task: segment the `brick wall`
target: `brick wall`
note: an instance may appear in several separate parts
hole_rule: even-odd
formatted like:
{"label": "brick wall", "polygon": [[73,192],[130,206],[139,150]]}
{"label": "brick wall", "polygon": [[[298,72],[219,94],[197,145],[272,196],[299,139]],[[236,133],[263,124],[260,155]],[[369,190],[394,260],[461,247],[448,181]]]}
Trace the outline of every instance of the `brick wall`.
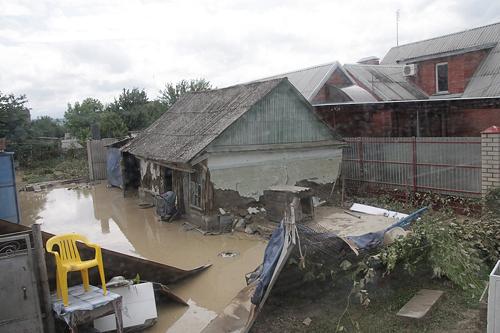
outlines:
{"label": "brick wall", "polygon": [[492,189],[500,187],[500,128],[496,126],[492,126],[481,133],[481,149],[482,171],[481,175],[482,181],[482,193],[484,197]]}
{"label": "brick wall", "polygon": [[478,51],[470,52],[460,55],[453,56],[434,59],[417,63],[418,68],[416,77],[410,80],[430,95],[436,94],[435,66],[437,63],[448,62],[448,91],[451,93],[462,93],[479,65],[482,61],[489,51],[487,50],[480,50]]}
{"label": "brick wall", "polygon": [[328,85],[334,86],[340,88],[346,87],[352,84],[348,77],[340,70],[337,68],[331,75],[329,79],[325,83],[325,85],[319,90],[317,94],[313,99],[313,103],[325,103],[330,101],[330,98],[328,90]]}
{"label": "brick wall", "polygon": [[498,123],[500,118],[500,101],[481,100],[475,103],[464,101],[430,103],[414,103],[374,104],[323,106],[315,107],[316,113],[331,126],[337,128],[339,134],[349,137],[364,136],[379,136],[383,137],[398,136],[417,136],[416,128],[417,122],[417,109],[419,113],[418,122],[420,126],[419,136],[438,136],[465,137],[470,136],[479,137],[484,129],[489,127],[493,124]]}
{"label": "brick wall", "polygon": [[479,136],[484,129],[489,127],[493,124],[498,123],[500,118],[500,109],[456,109],[448,111],[447,120],[447,136]]}

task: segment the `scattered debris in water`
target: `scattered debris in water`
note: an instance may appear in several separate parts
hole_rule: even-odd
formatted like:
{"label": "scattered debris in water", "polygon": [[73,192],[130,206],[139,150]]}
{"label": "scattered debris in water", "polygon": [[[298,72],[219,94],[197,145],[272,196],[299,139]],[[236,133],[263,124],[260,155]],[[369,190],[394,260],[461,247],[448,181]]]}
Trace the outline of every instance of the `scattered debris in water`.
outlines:
{"label": "scattered debris in water", "polygon": [[239,256],[239,252],[235,251],[223,251],[218,254],[218,256],[221,256],[223,258],[230,258],[234,257]]}
{"label": "scattered debris in water", "polygon": [[251,214],[258,214],[260,212],[266,212],[265,208],[254,207],[250,207],[248,208],[247,209],[248,213]]}

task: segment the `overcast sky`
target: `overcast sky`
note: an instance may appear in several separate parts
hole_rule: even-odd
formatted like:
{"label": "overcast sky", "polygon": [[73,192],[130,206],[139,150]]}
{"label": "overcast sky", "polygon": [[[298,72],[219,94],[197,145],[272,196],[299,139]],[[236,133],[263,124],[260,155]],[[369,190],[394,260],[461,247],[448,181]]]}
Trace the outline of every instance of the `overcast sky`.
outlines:
{"label": "overcast sky", "polygon": [[0,0],[0,91],[4,93],[27,94],[33,118],[43,115],[62,118],[68,102],[72,103],[93,96],[108,103],[124,88],[145,88],[150,98],[155,98],[165,83],[192,78],[206,78],[216,86],[221,87],[287,71],[338,60],[342,63],[354,62],[360,58],[373,55],[381,57],[396,43],[395,12],[400,8],[400,44],[410,42],[500,21],[500,1],[403,0],[399,1],[334,1],[330,0],[304,1],[257,0],[163,1],[144,0],[140,1],[48,0]]}

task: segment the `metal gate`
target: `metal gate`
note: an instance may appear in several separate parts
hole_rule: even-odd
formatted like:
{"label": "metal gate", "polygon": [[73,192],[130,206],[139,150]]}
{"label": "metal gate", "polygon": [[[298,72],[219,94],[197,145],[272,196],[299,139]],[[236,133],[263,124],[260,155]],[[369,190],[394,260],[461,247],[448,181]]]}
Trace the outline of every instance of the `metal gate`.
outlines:
{"label": "metal gate", "polygon": [[19,223],[20,219],[15,179],[15,173],[13,161],[13,153],[9,152],[0,152],[0,219],[2,219],[14,223]]}
{"label": "metal gate", "polygon": [[43,327],[35,269],[36,265],[33,261],[32,251],[32,247],[29,234],[12,234],[0,237],[0,281],[2,281],[0,288],[0,325],[0,332],[18,332],[22,333],[43,332]]}
{"label": "metal gate", "polygon": [[99,180],[103,180],[107,178],[107,150],[106,146],[117,141],[116,139],[112,138],[105,138],[100,140],[91,140],[87,141],[87,153],[89,169],[89,179],[92,181]]}

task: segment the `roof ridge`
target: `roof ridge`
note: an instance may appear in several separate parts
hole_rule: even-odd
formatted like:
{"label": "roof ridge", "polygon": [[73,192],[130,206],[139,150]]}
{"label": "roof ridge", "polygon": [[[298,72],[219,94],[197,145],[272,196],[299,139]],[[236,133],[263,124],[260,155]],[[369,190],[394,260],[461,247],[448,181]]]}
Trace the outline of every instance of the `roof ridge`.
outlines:
{"label": "roof ridge", "polygon": [[233,85],[221,88],[211,89],[210,90],[196,91],[187,92],[187,93],[192,94],[205,93],[221,91],[223,90],[230,89],[242,86],[248,86],[254,84],[261,84],[266,83],[272,81],[279,81],[287,79],[286,77],[280,77],[278,78],[270,78],[267,80],[265,79],[257,81],[253,81],[244,83],[240,83]]}
{"label": "roof ridge", "polygon": [[288,74],[296,73],[313,69],[320,67],[323,67],[328,65],[332,66],[338,64],[338,62],[336,59],[335,61],[321,64],[315,65],[309,67],[303,68],[297,70],[289,71],[272,75],[265,77],[261,79],[257,79],[260,81],[264,80],[267,78],[272,78],[278,76],[282,76]]}
{"label": "roof ridge", "polygon": [[447,37],[471,31],[485,28],[496,25],[500,25],[500,22],[496,22],[494,23],[489,24],[482,26],[476,27],[463,30],[447,34],[429,38],[412,42],[397,46],[394,46],[389,50],[401,48],[406,46],[411,45],[427,42],[429,41]]}
{"label": "roof ridge", "polygon": [[352,66],[369,67],[402,67],[405,65],[393,64],[377,64],[379,65],[373,64],[363,64],[354,63],[350,64],[344,64],[344,66]]}

